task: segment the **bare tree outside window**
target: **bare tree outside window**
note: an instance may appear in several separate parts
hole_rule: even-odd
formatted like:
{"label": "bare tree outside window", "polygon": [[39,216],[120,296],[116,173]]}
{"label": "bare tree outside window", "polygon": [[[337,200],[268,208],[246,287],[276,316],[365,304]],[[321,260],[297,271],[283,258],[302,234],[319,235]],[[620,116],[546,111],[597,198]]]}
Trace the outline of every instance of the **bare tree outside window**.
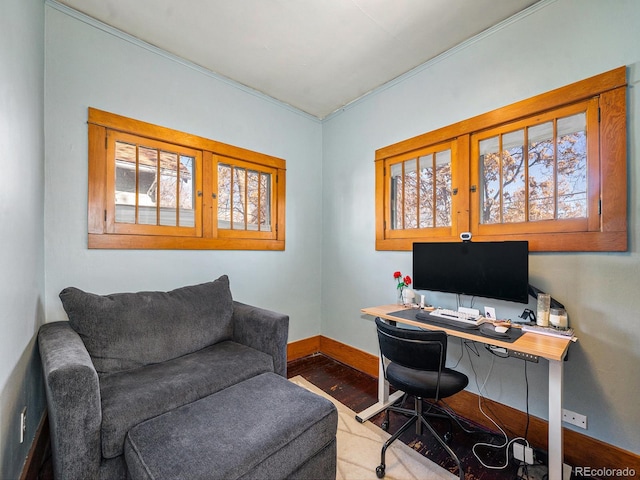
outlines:
{"label": "bare tree outside window", "polygon": [[225,229],[261,231],[269,231],[271,227],[270,217],[271,189],[271,174],[231,165],[218,164],[218,228]]}
{"label": "bare tree outside window", "polygon": [[480,141],[481,187],[482,191],[481,220],[482,224],[511,223],[529,221],[581,218],[587,217],[587,166],[585,113],[580,113],[569,117],[557,119],[527,128],[501,134]]}
{"label": "bare tree outside window", "polygon": [[417,229],[438,227],[451,225],[451,150],[443,150],[391,165],[390,187],[391,195],[391,229]]}
{"label": "bare tree outside window", "polygon": [[627,129],[626,107],[627,69],[623,66],[583,80],[426,132],[376,150],[375,159],[375,219],[376,249],[410,251],[416,241],[459,241],[461,233],[470,232],[474,241],[528,241],[530,251],[626,251],[628,247]]}

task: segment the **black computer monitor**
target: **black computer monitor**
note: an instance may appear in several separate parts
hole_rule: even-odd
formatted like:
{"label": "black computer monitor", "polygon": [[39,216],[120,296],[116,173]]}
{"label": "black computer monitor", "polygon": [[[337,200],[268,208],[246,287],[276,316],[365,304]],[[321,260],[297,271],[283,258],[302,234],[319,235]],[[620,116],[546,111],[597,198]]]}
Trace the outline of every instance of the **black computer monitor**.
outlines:
{"label": "black computer monitor", "polygon": [[505,241],[503,242],[421,242],[413,244],[413,288],[417,290],[425,290],[461,294],[524,303],[528,303],[528,241]]}

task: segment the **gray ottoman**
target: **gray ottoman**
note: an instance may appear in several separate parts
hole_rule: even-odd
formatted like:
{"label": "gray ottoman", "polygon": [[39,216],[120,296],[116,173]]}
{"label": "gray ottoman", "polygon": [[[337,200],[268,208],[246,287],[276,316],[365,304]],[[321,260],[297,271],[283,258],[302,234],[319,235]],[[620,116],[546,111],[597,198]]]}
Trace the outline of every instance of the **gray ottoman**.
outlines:
{"label": "gray ottoman", "polygon": [[274,373],[264,373],[197,401],[137,425],[127,433],[124,449],[127,466],[132,480],[186,479],[190,480],[205,479],[336,479],[336,448],[337,410],[331,402],[296,385]]}

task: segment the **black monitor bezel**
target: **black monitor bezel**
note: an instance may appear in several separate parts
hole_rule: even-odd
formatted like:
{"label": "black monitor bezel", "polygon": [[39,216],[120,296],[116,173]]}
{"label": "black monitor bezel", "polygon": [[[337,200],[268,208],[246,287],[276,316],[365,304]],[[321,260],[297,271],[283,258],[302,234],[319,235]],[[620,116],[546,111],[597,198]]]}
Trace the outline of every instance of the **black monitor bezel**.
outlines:
{"label": "black monitor bezel", "polygon": [[[528,241],[493,241],[489,242],[415,242],[413,246],[413,289],[434,291],[502,300],[526,304],[529,300],[528,285]],[[426,262],[424,250],[432,250],[430,260],[434,261],[436,273],[426,265],[419,264]],[[472,282],[464,276],[484,275],[487,281],[482,285],[477,281]],[[463,254],[465,248],[472,251],[474,257],[468,257],[469,253]],[[513,263],[507,266],[504,261]],[[445,261],[445,254],[450,256]]]}

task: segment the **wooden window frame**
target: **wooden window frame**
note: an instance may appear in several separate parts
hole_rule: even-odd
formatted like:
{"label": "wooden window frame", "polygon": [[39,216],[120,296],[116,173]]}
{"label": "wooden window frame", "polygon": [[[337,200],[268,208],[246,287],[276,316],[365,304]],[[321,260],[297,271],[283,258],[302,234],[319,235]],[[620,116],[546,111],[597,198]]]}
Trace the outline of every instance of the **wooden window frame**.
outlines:
{"label": "wooden window frame", "polygon": [[[480,194],[471,196],[471,231],[473,235],[487,236],[503,234],[507,232],[511,234],[551,233],[590,232],[599,230],[599,200],[601,196],[600,187],[599,154],[588,156],[589,164],[587,168],[589,172],[596,172],[587,179],[588,186],[587,211],[587,216],[573,219],[540,220],[509,223],[503,223],[483,224],[480,219]],[[476,185],[480,192],[481,186],[478,146],[480,141],[500,133],[511,132],[517,130],[525,130],[535,124],[546,123],[549,119],[569,116],[573,114],[584,112],[586,116],[588,152],[598,152],[599,138],[599,123],[598,119],[599,97],[593,97],[588,100],[557,108],[550,111],[483,131],[472,135],[471,142],[471,154],[470,158],[474,160],[471,164],[471,186]],[[529,188],[525,181],[525,189]]]}
{"label": "wooden window frame", "polygon": [[[201,137],[125,117],[93,108],[88,109],[88,248],[95,249],[208,249],[231,250],[285,250],[286,164],[285,160]],[[113,169],[110,165],[109,148],[109,132],[131,135],[158,144],[168,144],[194,153],[196,158],[194,167],[195,183],[195,227],[169,227],[136,225],[132,228],[122,224],[115,226],[114,190]],[[217,215],[218,184],[217,180],[218,162],[250,168],[271,174],[271,227],[270,231],[232,230],[218,228]]]}
{"label": "wooden window frame", "polygon": [[[376,250],[411,250],[414,241],[459,241],[459,235],[464,232],[473,232],[473,241],[528,240],[530,251],[626,251],[628,247],[627,216],[626,66],[610,71],[436,130],[397,143],[377,150],[375,158],[376,194]],[[588,134],[589,152],[597,151],[595,175],[590,162],[589,189],[589,217],[582,227],[576,229],[575,222],[560,220],[544,221],[545,227],[536,226],[529,222],[531,228],[515,227],[509,224],[479,225],[479,190],[471,187],[478,184],[479,166],[473,154],[476,149],[473,138],[476,134],[570,106],[578,102],[598,101],[599,130]],[[458,192],[452,199],[452,216],[450,233],[433,232],[428,229],[390,230],[388,185],[390,176],[389,165],[431,146],[447,142],[455,143],[458,158],[452,158],[452,188]],[[596,191],[600,193],[595,198],[591,193]]]}
{"label": "wooden window frame", "polygon": [[[457,154],[458,143],[454,140],[430,146],[386,159],[382,164],[384,172],[386,184],[384,188],[384,193],[385,197],[384,204],[389,206],[391,202],[391,191],[388,187],[391,177],[385,173],[390,172],[393,165],[404,162],[408,160],[418,159],[426,155],[431,155],[436,152],[448,149],[451,153],[451,163],[452,179],[457,177],[460,166],[456,160],[460,157]],[[409,238],[418,240],[427,235],[434,238],[446,238],[451,236],[453,231],[453,226],[441,226],[425,228],[405,229],[395,229],[391,228],[392,221],[390,208],[385,211],[385,234],[388,239],[393,240],[403,240]],[[455,195],[451,197],[451,212],[457,211],[460,207],[460,196]]]}
{"label": "wooden window frame", "polygon": [[[202,208],[202,195],[194,195],[194,227],[178,226],[156,225],[137,223],[116,222],[116,204],[114,195],[107,195],[105,199],[106,211],[106,222],[105,229],[108,234],[145,235],[187,236],[196,237],[201,236],[202,228],[201,214]],[[180,146],[110,129],[108,129],[106,142],[107,148],[106,158],[115,158],[115,146],[117,142],[133,144],[139,143],[142,138],[144,146],[166,151],[176,151],[194,158],[194,171],[202,171],[202,151],[191,149]],[[105,191],[110,192],[115,191],[115,175],[116,167],[115,162],[107,161],[106,166],[106,173],[105,177],[106,185]],[[197,175],[194,190],[202,192],[202,175]],[[159,202],[156,202],[156,209],[160,209]]]}

